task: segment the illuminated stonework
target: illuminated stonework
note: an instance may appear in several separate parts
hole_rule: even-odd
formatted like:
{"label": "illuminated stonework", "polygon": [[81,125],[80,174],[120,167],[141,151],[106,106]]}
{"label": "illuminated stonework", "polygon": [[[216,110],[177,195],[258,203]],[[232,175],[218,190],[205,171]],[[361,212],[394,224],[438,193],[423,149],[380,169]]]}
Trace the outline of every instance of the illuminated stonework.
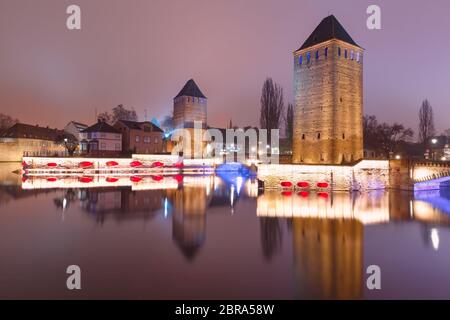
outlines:
{"label": "illuminated stonework", "polygon": [[[292,183],[292,189],[321,189],[318,185],[323,183],[329,185],[323,189],[330,189],[339,191],[370,190],[385,189],[389,187],[389,161],[367,160],[363,160],[354,166],[330,165],[258,165],[258,179],[264,182],[264,189],[278,189],[285,188],[282,183],[287,182]],[[305,188],[298,187],[298,183],[308,183],[309,186]]]}
{"label": "illuminated stonework", "polygon": [[295,101],[294,120],[293,153],[293,163],[316,164],[334,164],[351,163],[363,158],[363,132],[362,127],[363,105],[363,49],[355,43],[333,15],[323,20],[299,50],[294,53],[294,97]]}

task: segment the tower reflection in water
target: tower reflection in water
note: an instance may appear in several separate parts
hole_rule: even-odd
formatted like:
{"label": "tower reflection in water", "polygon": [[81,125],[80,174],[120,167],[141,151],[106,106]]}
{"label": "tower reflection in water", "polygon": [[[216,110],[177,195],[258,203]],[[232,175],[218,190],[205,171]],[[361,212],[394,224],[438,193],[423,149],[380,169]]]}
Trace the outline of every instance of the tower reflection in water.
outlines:
{"label": "tower reflection in water", "polygon": [[[425,232],[424,243],[431,242],[435,248],[439,241],[435,225],[449,225],[450,219],[445,213],[425,202],[413,201],[410,193],[402,193],[374,192],[363,194],[336,193],[328,196],[321,194],[310,194],[303,192],[296,194],[274,192],[266,192],[257,199],[257,215],[264,220],[264,226],[270,225],[279,225],[283,219],[288,221],[292,228],[294,273],[295,281],[296,298],[303,299],[362,299],[364,294],[365,278],[364,247],[364,231],[367,225],[388,223],[392,221],[420,220],[431,233]],[[264,237],[272,239],[276,243],[281,237],[271,228],[273,235]],[[443,201],[441,193],[437,201]],[[270,229],[265,228],[266,232]]]}

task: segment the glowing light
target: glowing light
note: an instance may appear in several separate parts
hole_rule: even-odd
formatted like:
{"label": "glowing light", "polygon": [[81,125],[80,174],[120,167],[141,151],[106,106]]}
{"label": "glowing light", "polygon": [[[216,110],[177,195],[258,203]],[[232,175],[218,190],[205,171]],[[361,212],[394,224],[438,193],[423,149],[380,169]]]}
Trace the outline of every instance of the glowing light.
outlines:
{"label": "glowing light", "polygon": [[237,193],[239,196],[242,186],[243,182],[243,178],[240,176],[239,175],[236,179],[236,185]]}
{"label": "glowing light", "polygon": [[434,137],[431,141],[432,144],[437,144],[438,142],[439,141],[435,138]]}
{"label": "glowing light", "polygon": [[401,158],[401,156],[400,155],[396,155],[395,158],[396,160],[400,160]]}
{"label": "glowing light", "polygon": [[65,198],[64,197],[62,205],[63,210],[64,212],[67,207],[67,199]]}
{"label": "glowing light", "polygon": [[431,231],[431,235],[430,235],[433,247],[436,251],[439,249],[439,242],[440,242],[438,230],[435,228],[434,227]]}
{"label": "glowing light", "polygon": [[164,217],[167,218],[168,214],[168,200],[169,199],[165,198],[164,203]]}
{"label": "glowing light", "polygon": [[447,161],[447,159],[444,155],[441,159],[441,161]]}
{"label": "glowing light", "polygon": [[234,193],[235,189],[234,185],[231,185],[230,192],[230,201],[232,208],[234,204]]}

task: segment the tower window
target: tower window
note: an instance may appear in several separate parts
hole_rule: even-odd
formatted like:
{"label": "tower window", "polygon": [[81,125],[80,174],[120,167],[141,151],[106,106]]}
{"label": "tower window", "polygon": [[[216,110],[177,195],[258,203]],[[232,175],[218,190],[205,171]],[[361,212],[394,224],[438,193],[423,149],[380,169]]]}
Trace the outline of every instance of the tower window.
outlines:
{"label": "tower window", "polygon": [[356,54],[356,61],[359,62],[360,62],[360,54],[358,51]]}
{"label": "tower window", "polygon": [[342,48],[338,47],[338,56],[341,56],[341,49]]}
{"label": "tower window", "polygon": [[324,53],[325,57],[328,57],[328,47],[326,48],[325,49]]}
{"label": "tower window", "polygon": [[311,54],[309,51],[307,54],[307,63],[310,63],[311,58]]}
{"label": "tower window", "polygon": [[344,55],[347,60],[348,56],[348,51],[349,50],[345,49],[344,54]]}
{"label": "tower window", "polygon": [[321,138],[321,133],[318,133],[317,135],[317,139],[320,140]]}
{"label": "tower window", "polygon": [[352,49],[350,52],[350,59],[353,60],[354,60],[354,52]]}
{"label": "tower window", "polygon": [[301,54],[298,59],[299,65],[301,66],[303,62],[303,57]]}
{"label": "tower window", "polygon": [[318,58],[319,60],[319,51],[317,50],[315,54],[316,61]]}
{"label": "tower window", "polygon": [[302,134],[302,140],[305,140],[305,134]]}
{"label": "tower window", "polygon": [[342,134],[342,139],[345,140],[345,133]]}

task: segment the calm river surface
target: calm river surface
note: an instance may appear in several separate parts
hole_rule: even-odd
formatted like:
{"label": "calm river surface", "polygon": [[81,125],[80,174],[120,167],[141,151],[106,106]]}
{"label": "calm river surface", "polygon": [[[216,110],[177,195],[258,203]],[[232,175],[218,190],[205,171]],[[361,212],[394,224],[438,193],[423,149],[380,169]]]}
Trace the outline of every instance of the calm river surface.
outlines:
{"label": "calm river surface", "polygon": [[[266,192],[258,194],[257,182],[230,174],[219,176],[154,177],[121,185],[122,178],[99,178],[84,187],[79,181],[41,178],[24,180],[11,172],[18,168],[18,164],[0,164],[0,298],[75,299],[95,298],[134,299],[369,299],[392,298],[450,298],[450,191],[444,190],[419,194],[400,192],[372,192],[360,194],[338,193],[331,194]],[[80,265],[82,291],[69,291],[66,287],[66,268],[70,265]],[[366,268],[377,264],[381,269],[381,290],[368,291]],[[109,187],[104,181],[118,184],[123,186]]]}

